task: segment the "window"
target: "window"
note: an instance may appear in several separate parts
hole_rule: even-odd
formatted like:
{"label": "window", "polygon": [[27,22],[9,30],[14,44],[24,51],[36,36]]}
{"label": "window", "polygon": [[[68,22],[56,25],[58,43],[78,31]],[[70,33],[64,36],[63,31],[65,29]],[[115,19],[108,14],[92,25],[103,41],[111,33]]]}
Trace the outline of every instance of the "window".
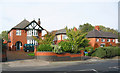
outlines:
{"label": "window", "polygon": [[21,30],[16,30],[16,35],[21,35]]}
{"label": "window", "polygon": [[11,33],[10,31],[10,35],[11,37]]}
{"label": "window", "polygon": [[62,35],[62,38],[63,40],[68,38],[67,35]]}
{"label": "window", "polygon": [[112,41],[113,42],[115,42],[114,38]]}
{"label": "window", "polygon": [[33,36],[38,36],[38,34],[37,30],[33,30]]}
{"label": "window", "polygon": [[61,35],[57,35],[57,40],[61,40]]}
{"label": "window", "polygon": [[30,40],[27,40],[27,44],[30,44]]}
{"label": "window", "polygon": [[99,39],[96,39],[96,42],[99,42]]}
{"label": "window", "polygon": [[32,36],[32,30],[28,30],[27,32],[27,36]]}
{"label": "window", "polygon": [[27,40],[27,44],[31,44],[38,45],[38,42],[34,40]]}
{"label": "window", "polygon": [[101,42],[105,42],[105,39],[101,39]]}
{"label": "window", "polygon": [[27,36],[33,36],[31,35],[35,36],[38,36],[38,34],[37,30],[30,30],[28,31],[27,32]]}
{"label": "window", "polygon": [[99,45],[102,47],[103,47],[106,45],[104,44]]}
{"label": "window", "polygon": [[110,42],[110,39],[107,39],[107,42]]}

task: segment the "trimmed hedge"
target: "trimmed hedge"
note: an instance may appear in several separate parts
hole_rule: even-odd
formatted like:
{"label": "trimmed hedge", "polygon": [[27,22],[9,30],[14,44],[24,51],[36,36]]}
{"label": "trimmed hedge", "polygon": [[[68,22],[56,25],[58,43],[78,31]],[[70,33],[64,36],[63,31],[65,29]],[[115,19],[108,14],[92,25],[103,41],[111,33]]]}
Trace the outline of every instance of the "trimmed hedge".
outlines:
{"label": "trimmed hedge", "polygon": [[48,44],[42,44],[37,47],[37,51],[52,51],[53,48]]}
{"label": "trimmed hedge", "polygon": [[98,47],[94,53],[92,53],[92,56],[96,56],[102,58],[108,58],[116,56],[120,56],[120,50],[119,52],[120,48],[118,47],[99,47],[99,49]]}

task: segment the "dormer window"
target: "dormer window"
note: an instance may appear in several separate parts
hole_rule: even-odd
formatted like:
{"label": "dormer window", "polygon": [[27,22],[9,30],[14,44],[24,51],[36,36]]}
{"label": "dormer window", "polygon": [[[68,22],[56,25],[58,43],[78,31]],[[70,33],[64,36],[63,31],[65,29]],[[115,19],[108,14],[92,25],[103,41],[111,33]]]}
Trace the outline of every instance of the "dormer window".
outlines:
{"label": "dormer window", "polygon": [[21,30],[16,30],[16,35],[21,35]]}

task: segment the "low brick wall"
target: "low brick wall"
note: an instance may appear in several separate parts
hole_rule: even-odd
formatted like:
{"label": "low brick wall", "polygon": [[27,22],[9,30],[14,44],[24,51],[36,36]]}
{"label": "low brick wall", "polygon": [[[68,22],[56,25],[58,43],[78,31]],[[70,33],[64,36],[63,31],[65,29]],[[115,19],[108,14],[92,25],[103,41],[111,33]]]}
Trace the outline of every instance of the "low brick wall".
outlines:
{"label": "low brick wall", "polygon": [[83,54],[72,54],[68,53],[58,54],[51,52],[38,52],[38,50],[35,54],[37,60],[38,59],[49,61],[69,61],[80,60],[84,60],[88,58],[86,57],[84,57]]}

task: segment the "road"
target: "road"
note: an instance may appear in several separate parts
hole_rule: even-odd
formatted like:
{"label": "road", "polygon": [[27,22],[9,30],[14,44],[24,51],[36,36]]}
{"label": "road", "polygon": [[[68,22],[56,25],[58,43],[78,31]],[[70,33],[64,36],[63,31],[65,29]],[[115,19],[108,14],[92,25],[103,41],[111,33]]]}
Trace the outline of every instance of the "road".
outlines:
{"label": "road", "polygon": [[3,71],[68,71],[68,73],[70,73],[72,71],[78,71],[76,72],[81,71],[91,71],[95,73],[108,72],[108,71],[111,72],[109,71],[113,72],[114,70],[114,73],[117,71],[119,71],[120,69],[119,70],[120,67],[118,63],[120,60],[119,58],[119,60],[115,60],[111,59],[113,60],[105,60],[91,61],[93,62],[88,61],[82,62],[78,61],[68,62],[50,62],[50,64],[49,65],[41,66],[36,66],[32,67],[34,66],[30,67],[31,66],[27,67],[28,66],[24,67],[10,67],[3,65]]}

